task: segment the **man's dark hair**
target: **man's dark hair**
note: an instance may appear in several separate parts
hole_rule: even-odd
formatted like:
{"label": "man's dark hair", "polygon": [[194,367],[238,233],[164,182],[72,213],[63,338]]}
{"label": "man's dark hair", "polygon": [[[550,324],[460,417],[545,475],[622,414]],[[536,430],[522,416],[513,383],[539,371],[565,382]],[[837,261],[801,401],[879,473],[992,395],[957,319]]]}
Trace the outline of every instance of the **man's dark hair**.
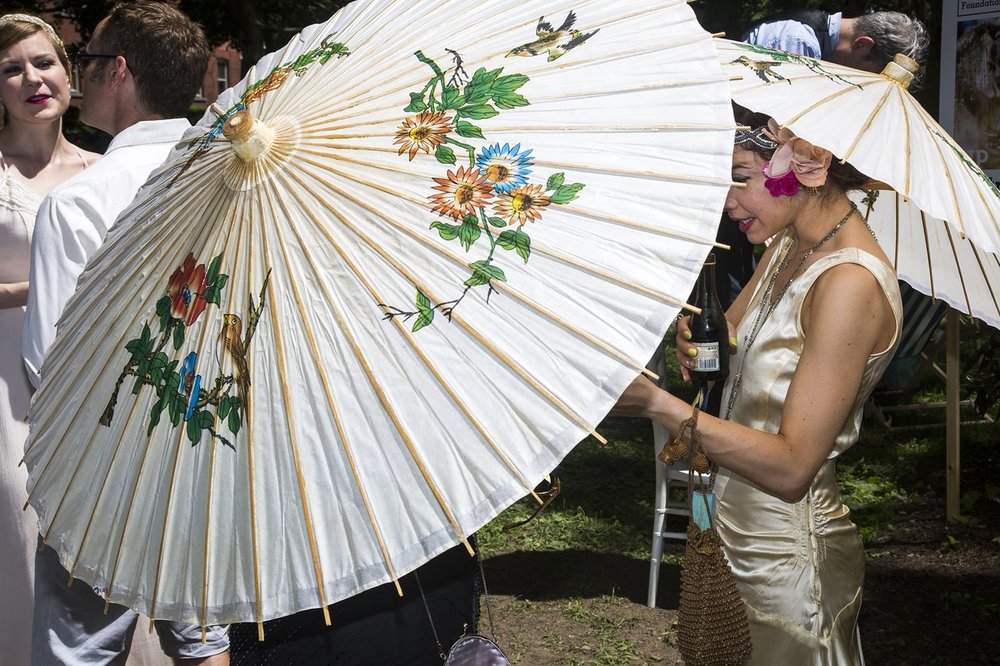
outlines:
{"label": "man's dark hair", "polygon": [[111,11],[99,34],[99,46],[102,52],[123,55],[134,78],[138,101],[145,111],[168,118],[184,117],[203,82],[210,54],[209,46],[203,28],[172,5],[152,0],[138,0],[133,2],[119,2]]}

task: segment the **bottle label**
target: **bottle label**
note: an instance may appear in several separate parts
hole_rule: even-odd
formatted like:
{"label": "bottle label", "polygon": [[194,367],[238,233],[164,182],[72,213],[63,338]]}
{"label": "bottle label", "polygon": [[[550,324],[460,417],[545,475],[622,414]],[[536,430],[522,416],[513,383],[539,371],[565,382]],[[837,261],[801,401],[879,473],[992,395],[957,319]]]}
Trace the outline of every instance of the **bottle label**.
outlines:
{"label": "bottle label", "polygon": [[698,352],[695,358],[696,364],[695,371],[706,372],[715,372],[720,370],[720,364],[719,345],[716,341],[706,343],[692,343]]}

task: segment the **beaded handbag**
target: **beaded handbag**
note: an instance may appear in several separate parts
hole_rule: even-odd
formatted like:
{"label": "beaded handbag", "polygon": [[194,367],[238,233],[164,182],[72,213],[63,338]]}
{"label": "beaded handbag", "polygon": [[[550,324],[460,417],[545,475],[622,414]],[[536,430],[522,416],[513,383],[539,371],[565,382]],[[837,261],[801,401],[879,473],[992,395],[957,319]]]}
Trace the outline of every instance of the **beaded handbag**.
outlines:
{"label": "beaded handbag", "polygon": [[681,442],[685,429],[690,431],[688,499],[691,518],[687,531],[687,540],[681,567],[679,615],[677,632],[679,650],[687,666],[739,666],[749,661],[752,649],[746,608],[737,588],[735,577],[724,555],[721,541],[714,524],[715,494],[699,480],[699,490],[694,489],[695,459],[704,454],[696,428],[698,411],[696,407],[691,418],[684,421],[674,442]]}

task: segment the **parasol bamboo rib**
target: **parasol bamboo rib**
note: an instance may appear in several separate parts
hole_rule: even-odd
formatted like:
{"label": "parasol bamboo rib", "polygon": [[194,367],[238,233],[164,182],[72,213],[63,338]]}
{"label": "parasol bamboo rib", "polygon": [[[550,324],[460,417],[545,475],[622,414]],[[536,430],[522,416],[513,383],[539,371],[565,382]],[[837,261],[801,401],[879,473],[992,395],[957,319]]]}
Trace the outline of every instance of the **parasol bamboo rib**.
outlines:
{"label": "parasol bamboo rib", "polygon": [[893,267],[898,274],[898,265],[900,253],[899,251],[901,234],[900,217],[900,200],[898,196],[895,199],[895,213],[894,250],[895,254],[893,258]]}
{"label": "parasol bamboo rib", "polygon": [[[952,203],[957,213],[957,219],[953,220],[949,220],[957,229],[962,239],[966,237],[965,227],[962,215],[957,191],[951,171],[947,169],[944,170],[945,180],[947,184],[947,190],[951,195]],[[938,142],[931,142],[936,150],[938,159],[942,163],[947,163],[944,153],[941,146]]]}
{"label": "parasol bamboo rib", "polygon": [[[911,135],[912,133],[910,122],[910,113],[904,108],[903,118],[904,124],[904,133],[906,150],[905,153],[905,181],[903,196],[908,199],[910,195],[912,182],[912,156],[910,148]],[[897,97],[901,97],[901,103],[905,98],[904,91],[897,86]]]}
{"label": "parasol bamboo rib", "polygon": [[[875,118],[880,112],[886,103],[892,90],[891,88],[887,88],[883,93],[879,101],[871,111],[859,130],[855,135],[853,141],[844,155],[839,156],[842,163],[849,161],[851,156],[862,138],[870,129]],[[907,165],[909,165],[910,154],[907,151],[906,160]]]}
{"label": "parasol bamboo rib", "polygon": [[933,265],[931,262],[931,253],[927,233],[927,224],[926,215],[922,210],[920,211],[921,223],[923,232],[924,246],[930,284],[931,295],[935,298],[937,297],[937,292],[934,285],[934,278]]}
{"label": "parasol bamboo rib", "polygon": [[[332,625],[327,605],[323,575],[311,514],[309,499],[304,477],[302,471],[297,432],[293,419],[294,411],[290,401],[291,388],[288,384],[283,340],[279,324],[283,319],[279,310],[274,289],[269,289],[267,295],[271,309],[269,319],[274,340],[274,351],[278,368],[278,376],[281,386],[281,393],[287,419],[287,430],[289,438],[289,445],[295,469],[305,529],[307,534],[315,574],[320,605],[322,609],[326,626]],[[266,230],[262,224],[261,233],[264,257],[271,257]],[[281,276],[275,276],[276,283]]]}
{"label": "parasol bamboo rib", "polygon": [[[203,586],[202,595],[202,614],[201,623],[204,643],[208,623],[208,610],[209,568],[211,540],[211,515],[213,493],[215,464],[217,455],[218,444],[212,431],[209,471],[208,490],[206,496],[205,519],[205,542],[202,569]],[[250,207],[245,198],[240,198],[235,203],[238,211],[236,215],[240,222],[238,226],[242,229]],[[232,266],[239,266],[244,245],[237,242],[232,262]],[[204,351],[207,347],[206,339],[209,326],[202,326],[201,339],[197,348]],[[237,297],[235,286],[230,293],[230,311],[233,311],[232,305]],[[244,416],[247,423],[251,422],[249,408]],[[251,272],[253,269],[252,263],[248,258],[246,264]],[[218,411],[214,416],[215,425],[218,426]],[[217,256],[217,251],[213,250],[207,256]],[[248,365],[252,360],[252,355],[246,359]],[[242,234],[238,231],[235,236],[238,240]],[[253,559],[257,560],[257,553],[254,552]],[[222,372],[222,364],[220,360],[219,367]],[[258,606],[258,619],[260,616],[260,610]],[[259,587],[256,596],[259,596]]]}
{"label": "parasol bamboo rib", "polygon": [[[388,571],[399,596],[403,594],[397,573],[380,527],[376,518],[368,492],[362,479],[356,456],[344,426],[343,419],[337,407],[330,381],[325,365],[319,363],[317,368],[323,387],[326,399],[346,457],[366,511]],[[300,317],[315,359],[321,356],[307,311],[300,309]],[[320,270],[308,245],[304,240],[295,225],[289,225],[315,274],[320,275]],[[270,218],[291,220],[292,216],[283,199],[278,198],[277,203],[283,215]],[[286,264],[290,265],[290,259],[283,234],[276,234]],[[292,281],[291,285],[296,303],[303,303],[296,281]],[[271,193],[265,190],[261,192],[268,204],[273,210],[275,202],[271,201]],[[326,289],[325,283],[321,286]]]}
{"label": "parasol bamboo rib", "polygon": [[[578,415],[527,373],[518,364],[498,350],[458,316],[454,314],[451,321],[460,323],[461,327],[509,367],[551,404],[588,431],[603,444],[607,441],[592,429],[583,418]],[[346,227],[351,229],[358,237],[362,239],[403,277],[416,286],[433,301],[443,302],[431,289],[388,254],[377,244],[373,244],[369,238],[343,216],[339,216]],[[332,188],[343,197],[400,229],[406,229],[395,221],[385,216],[379,211],[362,202],[349,193]],[[295,179],[306,191],[317,196],[321,193],[312,190],[302,179],[289,171],[285,174]]]}
{"label": "parasol bamboo rib", "polygon": [[[369,384],[375,392],[386,414],[392,422],[404,445],[409,452],[414,463],[418,468],[443,512],[451,524],[456,534],[465,546],[470,555],[474,555],[474,551],[444,498],[438,485],[433,479],[407,433],[405,428],[392,404],[368,362],[365,354],[334,299],[330,304],[338,325],[345,336],[364,371]],[[300,210],[309,211],[307,203],[296,197]],[[300,185],[309,189],[300,180]],[[319,225],[319,221],[314,219],[314,223]],[[316,363],[321,363],[317,356]],[[274,311],[275,319],[279,318]],[[317,201],[324,200],[317,197]]]}
{"label": "parasol bamboo rib", "polygon": [[[964,275],[959,270],[958,275],[961,286],[961,290],[966,304],[966,308],[970,315],[973,311],[973,308],[967,292]],[[955,265],[959,265],[959,261],[956,246],[948,225],[945,224],[944,227],[949,244],[952,252],[952,256],[955,262]]]}

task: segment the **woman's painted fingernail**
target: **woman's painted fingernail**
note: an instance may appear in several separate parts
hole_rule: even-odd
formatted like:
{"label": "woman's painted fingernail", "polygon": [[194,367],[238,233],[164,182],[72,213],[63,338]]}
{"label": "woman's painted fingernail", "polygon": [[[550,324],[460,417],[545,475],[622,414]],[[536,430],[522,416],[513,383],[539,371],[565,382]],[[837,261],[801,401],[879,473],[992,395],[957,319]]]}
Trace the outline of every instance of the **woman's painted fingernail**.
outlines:
{"label": "woman's painted fingernail", "polygon": [[686,350],[686,354],[692,357],[696,357],[698,353],[698,352],[697,348],[693,347],[691,347]]}
{"label": "woman's painted fingernail", "polygon": [[690,340],[692,336],[692,334],[690,330],[684,330],[682,333],[682,337],[686,340]]}
{"label": "woman's painted fingernail", "polygon": [[729,342],[732,347],[737,347],[738,345],[738,341],[736,337],[729,337]]}

